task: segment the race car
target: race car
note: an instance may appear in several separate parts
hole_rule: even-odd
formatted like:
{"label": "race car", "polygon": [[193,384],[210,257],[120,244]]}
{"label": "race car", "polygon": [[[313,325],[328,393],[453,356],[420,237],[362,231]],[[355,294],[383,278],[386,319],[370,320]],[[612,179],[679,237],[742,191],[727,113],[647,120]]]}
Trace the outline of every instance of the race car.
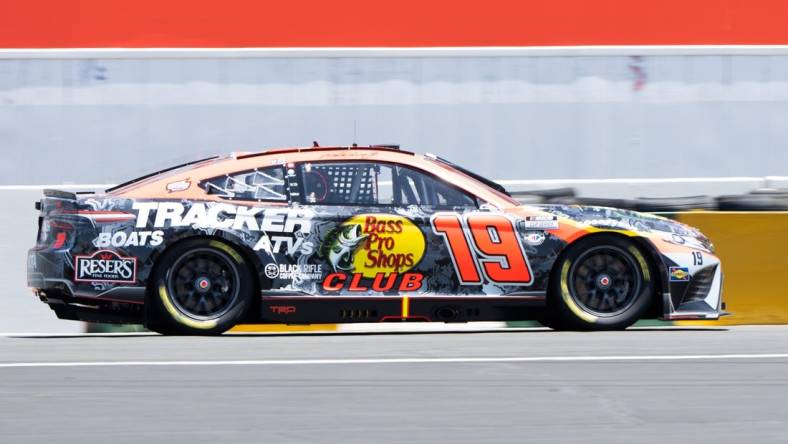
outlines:
{"label": "race car", "polygon": [[152,173],[98,193],[73,193],[46,189],[36,208],[40,210],[38,240],[28,256],[28,282],[34,293],[62,319],[119,323],[139,323],[162,334],[219,334],[241,323],[274,323],[289,324],[424,321],[448,322],[537,320],[557,330],[622,330],[642,318],[683,319],[716,319],[723,314],[722,269],[711,242],[696,229],[663,217],[612,208],[563,205],[520,205],[502,186],[440,157],[401,150],[396,146],[288,148],[211,157]]}

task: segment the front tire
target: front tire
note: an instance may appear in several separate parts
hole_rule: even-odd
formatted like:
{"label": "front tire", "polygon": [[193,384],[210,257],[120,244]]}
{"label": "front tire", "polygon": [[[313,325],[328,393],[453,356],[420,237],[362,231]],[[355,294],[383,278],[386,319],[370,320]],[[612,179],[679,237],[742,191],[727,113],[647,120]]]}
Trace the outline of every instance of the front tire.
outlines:
{"label": "front tire", "polygon": [[213,335],[220,334],[231,328],[244,318],[253,301],[253,278],[246,261],[232,246],[218,240],[196,239],[176,244],[161,256],[153,273],[147,301],[149,305],[147,327],[162,334],[199,335]]}
{"label": "front tire", "polygon": [[641,248],[634,241],[614,235],[597,235],[578,241],[570,247],[555,264],[549,287],[548,305],[551,327],[560,330],[623,330],[639,320],[650,307],[654,293],[654,274]]}

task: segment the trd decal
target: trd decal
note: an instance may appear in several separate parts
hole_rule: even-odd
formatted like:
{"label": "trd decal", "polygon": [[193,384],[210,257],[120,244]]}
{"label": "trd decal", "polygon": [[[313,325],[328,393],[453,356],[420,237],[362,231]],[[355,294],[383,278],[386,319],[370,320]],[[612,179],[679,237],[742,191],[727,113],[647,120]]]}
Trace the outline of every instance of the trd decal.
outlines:
{"label": "trd decal", "polygon": [[297,309],[297,307],[296,306],[288,305],[273,305],[269,307],[271,311],[276,314],[284,315],[296,313]]}
{"label": "trd decal", "polygon": [[480,213],[472,213],[463,218],[455,213],[437,213],[431,219],[433,231],[444,238],[459,279],[462,284],[482,285],[482,273],[490,282],[501,285],[530,285],[533,279],[531,269],[512,221],[503,215]]}

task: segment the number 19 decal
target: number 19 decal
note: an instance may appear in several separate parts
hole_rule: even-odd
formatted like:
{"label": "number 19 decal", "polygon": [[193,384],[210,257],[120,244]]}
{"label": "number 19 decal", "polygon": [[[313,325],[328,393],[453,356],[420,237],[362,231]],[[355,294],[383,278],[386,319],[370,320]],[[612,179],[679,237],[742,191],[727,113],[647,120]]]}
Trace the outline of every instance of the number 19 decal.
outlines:
{"label": "number 19 decal", "polygon": [[502,215],[479,213],[473,213],[463,218],[455,213],[436,213],[431,220],[433,231],[444,238],[451,255],[454,266],[461,284],[481,285],[483,274],[492,283],[504,285],[528,285],[532,283],[532,274],[528,261],[517,234],[512,220]]}

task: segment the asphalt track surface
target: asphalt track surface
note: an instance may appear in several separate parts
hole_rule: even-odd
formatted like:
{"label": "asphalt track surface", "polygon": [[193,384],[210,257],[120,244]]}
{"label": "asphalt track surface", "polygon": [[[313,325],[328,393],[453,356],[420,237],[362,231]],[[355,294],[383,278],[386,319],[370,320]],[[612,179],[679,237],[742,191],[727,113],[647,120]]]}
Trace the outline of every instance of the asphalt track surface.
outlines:
{"label": "asphalt track surface", "polygon": [[114,443],[180,442],[197,443],[252,442],[443,442],[466,443],[493,442],[716,442],[788,442],[788,327],[638,329],[611,333],[559,333],[543,330],[514,330],[467,333],[226,335],[212,338],[143,336],[0,336],[0,442]]}

